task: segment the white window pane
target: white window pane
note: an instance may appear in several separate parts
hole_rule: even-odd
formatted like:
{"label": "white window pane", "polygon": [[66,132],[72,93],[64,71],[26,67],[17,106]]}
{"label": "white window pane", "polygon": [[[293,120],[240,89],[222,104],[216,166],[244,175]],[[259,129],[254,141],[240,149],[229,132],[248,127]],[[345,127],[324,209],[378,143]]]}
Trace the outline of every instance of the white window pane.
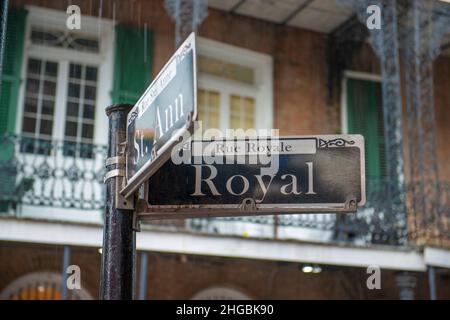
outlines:
{"label": "white window pane", "polygon": [[209,74],[218,77],[234,81],[252,85],[254,84],[254,69],[249,67],[233,63],[223,60],[211,57],[204,56],[200,55],[198,58],[198,62],[199,70],[202,73]]}
{"label": "white window pane", "polygon": [[41,119],[40,126],[40,134],[42,134],[46,135],[51,136],[52,134],[53,121],[49,120],[45,120]]}
{"label": "white window pane", "polygon": [[77,130],[78,126],[76,122],[68,121],[66,121],[66,127],[65,132],[66,138],[69,137],[77,137]]}
{"label": "white window pane", "polygon": [[37,112],[38,100],[33,98],[27,98],[25,101],[24,112],[32,113],[36,113]]}
{"label": "white window pane", "polygon": [[199,118],[203,123],[203,128],[204,130],[212,128],[220,129],[220,94],[218,91],[199,89],[198,92],[198,104]]}
{"label": "white window pane", "polygon": [[38,94],[40,85],[40,81],[41,80],[37,79],[28,78],[27,80],[26,93],[29,94]]}
{"label": "white window pane", "polygon": [[42,103],[42,109],[41,113],[45,115],[49,115],[53,116],[54,112],[54,101],[52,100],[43,100]]}
{"label": "white window pane", "polygon": [[93,137],[93,127],[95,127],[91,124],[83,124],[82,127],[82,138],[88,139],[92,139]]}
{"label": "white window pane", "polygon": [[73,97],[78,98],[80,95],[80,86],[79,84],[69,83],[68,90],[68,95],[69,97]]}
{"label": "white window pane", "polygon": [[87,100],[95,101],[96,95],[96,87],[94,86],[85,86],[84,91],[84,99],[89,99]]}
{"label": "white window pane", "polygon": [[27,71],[29,75],[34,74],[38,75],[40,74],[41,66],[41,60],[33,59],[29,59],[28,64],[28,69]]}
{"label": "white window pane", "polygon": [[36,118],[24,117],[23,121],[22,130],[23,132],[30,133],[35,133],[36,123]]}
{"label": "white window pane", "polygon": [[45,68],[45,74],[46,76],[55,77],[57,76],[57,63],[51,62],[47,62]]}
{"label": "white window pane", "polygon": [[85,104],[83,110],[83,118],[88,119],[94,119],[95,115],[95,106],[93,105]]}
{"label": "white window pane", "polygon": [[81,65],[77,64],[70,64],[69,71],[69,76],[70,78],[79,79],[81,78]]}
{"label": "white window pane", "polygon": [[78,117],[79,111],[79,104],[74,102],[70,102],[70,100],[67,104],[67,110],[66,115],[69,116],[74,117]]}
{"label": "white window pane", "polygon": [[255,128],[255,102],[254,98],[249,97],[245,97],[237,95],[230,95],[230,127],[233,129],[241,129],[245,130]]}
{"label": "white window pane", "polygon": [[55,95],[56,87],[56,83],[52,81],[44,81],[44,85],[43,90],[44,95],[54,96]]}
{"label": "white window pane", "polygon": [[85,79],[88,80],[96,82],[97,80],[97,68],[93,67],[88,67],[87,66],[86,71]]}

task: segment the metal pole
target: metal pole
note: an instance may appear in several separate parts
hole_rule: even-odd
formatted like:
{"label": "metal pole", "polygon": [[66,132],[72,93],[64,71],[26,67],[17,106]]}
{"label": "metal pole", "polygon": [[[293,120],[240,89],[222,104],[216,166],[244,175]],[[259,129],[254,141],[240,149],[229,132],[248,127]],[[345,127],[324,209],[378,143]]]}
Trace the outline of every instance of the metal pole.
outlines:
{"label": "metal pole", "polygon": [[436,288],[435,273],[435,268],[432,266],[428,266],[428,276],[430,291],[430,299],[432,300],[436,300],[437,298]]}
{"label": "metal pole", "polygon": [[0,96],[1,94],[2,79],[3,67],[4,53],[5,49],[6,37],[7,26],[8,6],[9,0],[3,0],[2,3],[0,10]]}
{"label": "metal pole", "polygon": [[63,260],[62,280],[61,287],[62,285],[61,292],[61,299],[63,300],[67,300],[68,295],[67,280],[68,277],[67,270],[69,266],[70,262],[71,251],[69,246],[65,245],[67,246],[64,246]]}
{"label": "metal pole", "polygon": [[[135,258],[135,233],[133,230],[133,210],[116,209],[116,191],[121,187],[116,185],[116,178],[109,178],[106,182],[106,198],[104,232],[102,255],[102,264],[100,292],[100,298],[107,300],[128,300],[134,298]],[[108,158],[119,157],[120,144],[126,140],[126,118],[128,113],[133,106],[126,104],[119,104],[110,106],[106,108],[106,113],[109,118]],[[123,168],[123,164],[115,163],[107,166],[107,171]]]}
{"label": "metal pole", "polygon": [[146,300],[147,292],[147,279],[148,259],[148,253],[146,252],[142,252],[141,256],[140,271],[140,287],[139,300]]}

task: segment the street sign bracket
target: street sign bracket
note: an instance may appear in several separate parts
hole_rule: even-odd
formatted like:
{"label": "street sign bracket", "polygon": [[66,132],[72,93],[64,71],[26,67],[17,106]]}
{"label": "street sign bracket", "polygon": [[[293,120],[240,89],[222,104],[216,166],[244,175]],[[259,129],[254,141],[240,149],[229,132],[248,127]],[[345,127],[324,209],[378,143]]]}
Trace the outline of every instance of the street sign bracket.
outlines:
{"label": "street sign bracket", "polygon": [[116,164],[121,165],[125,165],[125,158],[123,157],[117,156],[115,157],[111,157],[106,159],[105,162],[105,166],[113,165]]}
{"label": "street sign bracket", "polygon": [[126,161],[125,157],[126,147],[126,142],[124,143],[120,143],[119,146],[118,156],[110,157],[105,160],[105,167],[112,165],[116,165],[116,168],[108,171],[105,175],[104,179],[104,183],[111,178],[115,178],[116,180],[115,203],[117,209],[130,210],[134,210],[134,195],[128,196],[130,197],[125,197],[119,193],[121,189],[126,183],[126,176],[125,167]]}
{"label": "street sign bracket", "polygon": [[157,151],[158,149],[156,145],[154,146],[153,147],[153,148],[151,152],[151,157],[149,158],[153,161],[157,156]]}
{"label": "street sign bracket", "polygon": [[213,210],[209,209],[208,210],[200,208],[189,208],[187,207],[176,210],[169,210],[162,208],[156,208],[153,206],[149,206],[145,199],[138,199],[135,212],[137,216],[138,221],[145,220],[177,219],[198,218],[240,217],[241,216],[255,216],[274,215],[279,210],[283,210],[287,214],[298,214],[307,213],[322,214],[331,212],[341,214],[347,214],[356,213],[358,208],[358,203],[355,197],[350,197],[343,206],[338,207],[292,208],[289,209],[280,207],[266,208],[258,208],[256,203],[253,198],[245,198],[237,209],[221,208],[217,208]]}
{"label": "street sign bracket", "polygon": [[260,209],[256,211],[232,210],[224,210],[198,209],[174,211],[158,210],[141,207],[138,211],[138,216],[139,220],[153,220],[176,219],[205,218],[241,217],[244,216],[260,216],[286,214],[326,214],[330,213],[339,214],[353,214],[357,211],[344,208],[334,208],[332,209],[328,208],[300,209],[292,210],[278,209],[284,213],[277,213],[276,208],[268,210]]}
{"label": "street sign bracket", "polygon": [[356,197],[351,197],[345,204],[345,208],[349,210],[349,211],[353,211],[356,212],[358,207]]}
{"label": "street sign bracket", "polygon": [[240,207],[242,211],[257,211],[255,200],[252,198],[244,198],[242,202]]}
{"label": "street sign bracket", "polygon": [[104,182],[105,184],[107,180],[111,178],[119,177],[123,177],[125,174],[125,173],[124,169],[112,169],[105,174],[104,178]]}
{"label": "street sign bracket", "polygon": [[[134,210],[133,215],[133,231],[138,232],[142,231],[141,230],[141,227],[140,222],[138,210]],[[138,207],[137,205],[136,207]]]}

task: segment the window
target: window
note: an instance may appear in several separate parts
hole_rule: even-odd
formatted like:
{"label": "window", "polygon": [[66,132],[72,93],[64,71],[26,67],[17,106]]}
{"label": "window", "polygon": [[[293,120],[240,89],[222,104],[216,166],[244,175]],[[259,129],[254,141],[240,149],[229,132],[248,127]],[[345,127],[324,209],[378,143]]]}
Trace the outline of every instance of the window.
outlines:
{"label": "window", "polygon": [[69,69],[68,91],[67,101],[65,131],[65,143],[64,155],[87,157],[92,157],[92,147],[94,131],[95,117],[95,108],[97,81],[97,67],[71,63]]}
{"label": "window", "polygon": [[203,121],[203,125],[207,128],[220,128],[220,118],[219,120],[220,112],[220,94],[218,91],[210,90],[198,89],[198,113],[199,113],[198,117]]}
{"label": "window", "polygon": [[30,58],[28,61],[26,83],[24,109],[23,115],[22,130],[24,137],[22,144],[22,152],[36,153],[41,154],[48,154],[50,150],[50,142],[52,135],[54,119],[55,99],[57,78],[58,66],[57,62],[39,59]]}
{"label": "window", "polygon": [[223,133],[226,129],[271,129],[273,124],[272,79],[272,60],[270,56],[239,48],[214,41],[200,38],[199,42],[198,67],[198,101],[199,118],[203,123],[203,130],[211,128],[221,129]]}
{"label": "window", "polygon": [[[62,299],[61,290],[63,280],[61,274],[50,272],[36,272],[32,273],[26,274],[14,280],[4,288],[0,294],[0,300],[58,300]],[[92,300],[91,294],[82,288],[75,290],[68,290],[67,300]]]}
{"label": "window", "polygon": [[346,79],[346,109],[347,129],[350,134],[354,133],[362,134],[365,139],[365,145],[366,175],[368,179],[368,189],[370,189],[370,180],[378,179],[386,175],[384,130],[381,83],[372,79],[358,78],[352,78],[350,77]]}
{"label": "window", "polygon": [[77,51],[92,52],[97,53],[99,50],[99,41],[94,37],[90,37],[78,35],[75,33],[67,32],[67,30],[50,29],[39,27],[33,26],[31,32],[30,38],[32,44],[63,48],[77,50]]}
{"label": "window", "polygon": [[219,59],[200,55],[198,60],[199,64],[199,68],[200,72],[201,72],[223,78],[252,85],[254,84],[254,69],[245,66],[227,62]]}
{"label": "window", "polygon": [[93,158],[93,143],[106,141],[106,132],[101,140],[95,136],[97,119],[96,107],[100,105],[103,109],[110,101],[109,95],[112,83],[111,71],[101,71],[104,64],[111,64],[103,70],[112,69],[112,54],[111,37],[114,29],[109,25],[103,26],[97,19],[90,17],[83,18],[81,30],[69,30],[65,28],[66,14],[64,12],[34,7],[29,7],[29,17],[27,21],[26,42],[24,60],[25,85],[22,92],[22,108],[18,128],[22,136],[21,152],[48,155],[52,153],[52,140],[64,140],[62,152],[64,156],[87,158]]}
{"label": "window", "polygon": [[255,99],[252,97],[245,97],[234,94],[230,96],[230,122],[231,128],[241,128],[245,130],[250,129],[255,127]]}
{"label": "window", "polygon": [[190,300],[250,300],[250,297],[244,293],[235,289],[221,286],[219,287],[210,287],[202,290],[193,296]]}

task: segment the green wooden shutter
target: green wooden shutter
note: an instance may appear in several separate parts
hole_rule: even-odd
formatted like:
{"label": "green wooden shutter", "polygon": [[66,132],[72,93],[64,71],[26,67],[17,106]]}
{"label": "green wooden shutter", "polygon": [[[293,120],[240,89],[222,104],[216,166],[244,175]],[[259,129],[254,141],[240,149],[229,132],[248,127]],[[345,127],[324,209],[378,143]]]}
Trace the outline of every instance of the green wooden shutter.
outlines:
{"label": "green wooden shutter", "polygon": [[148,29],[138,28],[119,25],[116,28],[115,69],[114,70],[114,81],[112,97],[113,103],[128,103],[135,104],[146,88],[149,84],[151,79],[153,59],[153,32]]}
{"label": "green wooden shutter", "polygon": [[363,80],[347,79],[347,108],[348,132],[361,134],[365,137],[366,176],[370,179],[377,179],[385,175],[385,146],[381,87],[381,83]]}
{"label": "green wooden shutter", "polygon": [[5,52],[3,67],[2,82],[0,100],[0,135],[7,133],[13,133],[15,129],[16,115],[20,83],[24,42],[26,10],[22,9],[17,9],[11,8],[8,15]]}
{"label": "green wooden shutter", "polygon": [[15,186],[16,180],[14,167],[10,167],[9,165],[14,154],[14,140],[10,140],[4,136],[15,132],[18,98],[21,78],[22,61],[24,45],[25,23],[27,11],[23,9],[19,9],[11,8],[8,13],[7,24],[5,50],[4,55],[0,94],[0,140],[2,143],[2,151],[0,157],[0,164],[2,168],[0,175],[0,212],[7,212],[10,204],[15,195]]}

